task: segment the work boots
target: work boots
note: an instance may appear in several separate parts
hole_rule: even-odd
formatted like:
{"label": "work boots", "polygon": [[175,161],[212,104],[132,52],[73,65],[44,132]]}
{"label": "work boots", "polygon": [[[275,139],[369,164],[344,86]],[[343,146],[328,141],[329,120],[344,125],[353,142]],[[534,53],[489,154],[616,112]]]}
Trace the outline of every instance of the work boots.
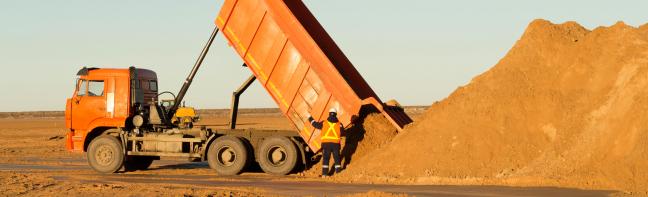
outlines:
{"label": "work boots", "polygon": [[[322,177],[327,177],[329,173],[329,166],[327,165],[323,165],[322,168]],[[341,166],[342,165],[336,165],[334,166],[335,170],[335,174],[336,174],[340,173],[342,169]]]}
{"label": "work boots", "polygon": [[328,176],[329,170],[329,166],[327,165],[323,165],[322,168],[322,177],[324,177]]}

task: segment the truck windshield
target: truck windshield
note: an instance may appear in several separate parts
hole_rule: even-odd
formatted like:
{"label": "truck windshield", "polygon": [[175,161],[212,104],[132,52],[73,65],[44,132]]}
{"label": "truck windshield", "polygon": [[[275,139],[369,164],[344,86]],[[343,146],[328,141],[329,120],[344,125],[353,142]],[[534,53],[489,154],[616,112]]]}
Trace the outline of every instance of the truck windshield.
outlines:
{"label": "truck windshield", "polygon": [[86,95],[87,85],[87,81],[85,80],[79,80],[78,83],[77,96],[84,96]]}

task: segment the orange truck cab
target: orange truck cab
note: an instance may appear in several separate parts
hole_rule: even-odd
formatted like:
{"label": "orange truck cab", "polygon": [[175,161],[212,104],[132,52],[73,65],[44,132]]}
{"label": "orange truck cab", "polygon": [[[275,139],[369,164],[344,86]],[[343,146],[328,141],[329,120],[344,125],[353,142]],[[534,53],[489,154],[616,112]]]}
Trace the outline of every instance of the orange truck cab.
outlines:
{"label": "orange truck cab", "polygon": [[139,107],[145,108],[149,107],[148,101],[157,100],[158,89],[156,72],[149,70],[131,67],[127,69],[112,69],[86,68],[84,67],[77,72],[78,77],[75,90],[71,98],[67,98],[66,105],[65,116],[66,128],[68,128],[66,148],[71,151],[81,152],[87,150],[87,147],[92,138],[111,128],[125,128],[128,126],[127,119],[133,116],[135,111]]}

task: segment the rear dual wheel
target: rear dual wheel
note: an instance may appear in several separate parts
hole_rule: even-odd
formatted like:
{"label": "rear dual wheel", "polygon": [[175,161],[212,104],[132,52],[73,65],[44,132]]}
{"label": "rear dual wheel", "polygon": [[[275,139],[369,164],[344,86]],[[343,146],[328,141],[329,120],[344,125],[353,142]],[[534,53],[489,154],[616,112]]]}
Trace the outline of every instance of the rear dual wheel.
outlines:
{"label": "rear dual wheel", "polygon": [[219,175],[236,175],[242,172],[242,171],[249,163],[248,150],[242,139],[236,137],[230,136],[223,136],[218,138],[209,146],[207,158],[209,164],[211,168],[216,170]]}
{"label": "rear dual wheel", "polygon": [[279,175],[285,175],[291,172],[295,167],[297,163],[298,153],[296,147],[292,141],[286,137],[278,136],[272,136],[262,141],[259,147],[258,154],[258,160],[259,164],[263,171],[270,174]]}
{"label": "rear dual wheel", "polygon": [[[249,164],[252,157],[249,150],[244,141],[240,138],[232,136],[224,136],[216,139],[209,147],[207,155],[208,162],[211,168],[216,170],[219,175],[236,175],[241,173]],[[298,155],[297,147],[289,138],[281,136],[271,136],[262,141],[258,148],[257,157],[258,162],[263,171],[270,174],[279,175],[285,175],[291,172],[295,167],[297,163]]]}

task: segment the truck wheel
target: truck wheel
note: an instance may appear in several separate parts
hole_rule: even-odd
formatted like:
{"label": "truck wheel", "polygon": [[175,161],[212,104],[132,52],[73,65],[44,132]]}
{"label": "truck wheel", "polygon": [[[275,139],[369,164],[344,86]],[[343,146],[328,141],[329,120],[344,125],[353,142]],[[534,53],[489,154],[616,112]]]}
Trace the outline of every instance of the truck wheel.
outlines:
{"label": "truck wheel", "polygon": [[295,168],[297,161],[298,156],[297,151],[295,146],[291,140],[285,137],[275,136],[264,139],[259,147],[258,158],[259,165],[260,165],[264,172],[277,175],[285,175],[291,172]]}
{"label": "truck wheel", "polygon": [[144,170],[148,169],[151,165],[153,163],[154,159],[153,157],[145,156],[132,156],[129,160],[124,162],[124,166],[126,171]]}
{"label": "truck wheel", "polygon": [[224,136],[216,139],[211,144],[208,151],[207,155],[207,159],[209,164],[211,168],[216,170],[219,175],[236,175],[240,173],[246,167],[249,162],[248,156],[248,152],[245,145],[241,139],[236,137],[230,136]]}
{"label": "truck wheel", "polygon": [[92,140],[88,148],[87,155],[88,161],[90,166],[96,171],[102,173],[113,173],[118,171],[122,167],[124,160],[124,156],[122,148],[121,143],[116,137],[108,135],[102,135]]}

